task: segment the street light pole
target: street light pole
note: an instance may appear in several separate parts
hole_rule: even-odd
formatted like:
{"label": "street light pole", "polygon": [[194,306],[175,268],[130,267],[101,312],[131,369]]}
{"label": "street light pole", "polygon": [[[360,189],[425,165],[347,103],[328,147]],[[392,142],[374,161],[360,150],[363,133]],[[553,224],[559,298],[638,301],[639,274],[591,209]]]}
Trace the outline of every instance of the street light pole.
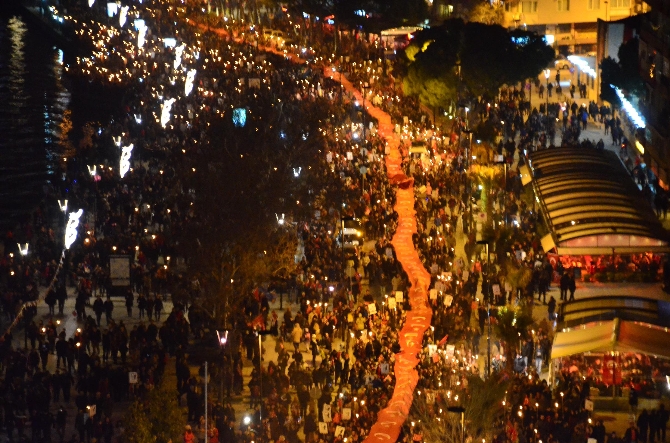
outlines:
{"label": "street light pole", "polygon": [[490,277],[490,244],[491,240],[487,239],[476,242],[479,244],[484,244],[486,247],[487,262],[486,273],[486,286],[485,299],[487,303],[487,318],[488,322],[487,329],[487,356],[486,379],[490,378],[491,368],[491,337],[492,333],[491,318],[491,309],[490,290],[491,286]]}
{"label": "street light pole", "polygon": [[545,77],[546,81],[546,90],[547,88],[546,95],[546,106],[545,113],[548,119],[549,110],[548,108],[549,100],[549,87],[548,89],[549,83],[550,69],[545,69],[544,72]]}

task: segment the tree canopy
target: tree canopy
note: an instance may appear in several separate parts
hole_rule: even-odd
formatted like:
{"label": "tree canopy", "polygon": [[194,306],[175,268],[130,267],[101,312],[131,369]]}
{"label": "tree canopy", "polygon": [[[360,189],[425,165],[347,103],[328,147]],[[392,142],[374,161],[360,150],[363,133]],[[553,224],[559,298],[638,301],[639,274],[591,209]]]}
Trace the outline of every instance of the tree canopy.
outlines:
{"label": "tree canopy", "polygon": [[407,71],[403,84],[406,94],[419,97],[424,104],[431,106],[446,106],[450,100],[456,100],[460,88],[461,96],[496,95],[499,88],[504,84],[514,84],[536,76],[541,72],[554,57],[554,50],[546,45],[542,37],[535,33],[521,30],[509,31],[501,26],[475,22],[466,23],[459,19],[450,19],[439,27],[434,27],[417,33],[405,52]]}
{"label": "tree canopy", "polygon": [[638,95],[642,93],[644,89],[642,77],[639,72],[639,62],[638,58],[639,38],[632,38],[620,46],[618,52],[618,61],[611,57],[604,58],[600,64],[601,74],[601,98],[611,103],[617,107],[621,105],[620,100],[611,85],[623,90],[624,92]]}

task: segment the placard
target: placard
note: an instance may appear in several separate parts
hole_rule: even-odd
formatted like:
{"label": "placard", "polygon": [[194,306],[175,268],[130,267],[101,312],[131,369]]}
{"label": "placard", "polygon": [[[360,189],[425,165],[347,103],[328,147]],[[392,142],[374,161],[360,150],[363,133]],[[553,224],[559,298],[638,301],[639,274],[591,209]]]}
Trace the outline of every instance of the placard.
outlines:
{"label": "placard", "polygon": [[594,403],[592,400],[586,399],[585,400],[585,404],[584,409],[588,411],[593,411],[594,409]]}
{"label": "placard", "polygon": [[382,375],[386,375],[389,374],[390,370],[390,365],[387,363],[382,363],[380,366],[380,370]]}
{"label": "placard", "polygon": [[327,158],[327,162],[330,163],[333,161],[333,154],[331,153],[327,153],[326,158]]}
{"label": "placard", "polygon": [[395,298],[398,303],[402,303],[404,295],[403,296],[403,291],[396,291],[395,294]]}
{"label": "placard", "polygon": [[323,422],[319,422],[319,433],[322,434],[327,434],[328,432],[328,427],[327,423]]}
{"label": "placard", "polygon": [[136,372],[129,372],[128,374],[129,380],[129,384],[137,384],[138,382],[138,373]]}
{"label": "placard", "polygon": [[328,423],[332,421],[331,409],[331,405],[327,404],[324,404],[323,407],[322,415],[323,419],[324,422]]}
{"label": "placard", "polygon": [[492,286],[492,290],[494,295],[496,296],[500,296],[501,294],[500,286],[499,284],[495,284],[493,285]]}
{"label": "placard", "polygon": [[429,357],[432,357],[437,351],[437,345],[433,344],[429,344],[427,347],[428,349],[428,353]]}
{"label": "placard", "polygon": [[409,121],[408,116],[403,116],[403,121],[404,125],[408,125]]}
{"label": "placard", "polygon": [[430,405],[433,405],[435,402],[435,393],[431,391],[426,391],[426,403]]}
{"label": "placard", "polygon": [[438,293],[437,289],[430,289],[429,294],[431,300],[436,300],[437,298]]}
{"label": "placard", "polygon": [[342,419],[347,421],[351,419],[351,408],[343,408],[342,411]]}
{"label": "placard", "polygon": [[385,253],[388,258],[393,258],[393,249],[389,247],[388,246],[385,250]]}
{"label": "placard", "polygon": [[449,307],[452,305],[453,301],[453,296],[449,295],[446,295],[444,298],[444,305],[448,307]]}
{"label": "placard", "polygon": [[337,426],[335,432],[335,437],[338,438],[343,438],[344,436],[345,428],[342,426]]}
{"label": "placard", "polygon": [[469,277],[469,272],[468,270],[464,270],[462,273],[462,278],[464,282],[468,281]]}
{"label": "placard", "polygon": [[371,315],[373,315],[377,314],[376,306],[375,303],[371,303],[367,305],[368,311],[368,313]]}
{"label": "placard", "polygon": [[349,152],[346,153],[346,156],[347,160],[352,161],[353,159],[353,153],[349,151]]}
{"label": "placard", "polygon": [[394,297],[390,297],[388,300],[388,305],[389,309],[396,309],[396,300]]}
{"label": "placard", "polygon": [[455,345],[447,345],[445,349],[446,355],[452,358],[455,352]]}

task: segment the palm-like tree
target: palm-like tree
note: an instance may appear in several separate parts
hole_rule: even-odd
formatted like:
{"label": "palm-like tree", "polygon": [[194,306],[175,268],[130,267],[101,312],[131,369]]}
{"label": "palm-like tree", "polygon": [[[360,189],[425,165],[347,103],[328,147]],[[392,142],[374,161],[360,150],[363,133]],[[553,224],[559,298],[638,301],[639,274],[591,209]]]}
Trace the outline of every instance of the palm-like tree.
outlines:
{"label": "palm-like tree", "polygon": [[513,362],[516,355],[516,351],[520,340],[524,340],[528,337],[529,329],[533,324],[533,319],[529,310],[524,304],[520,304],[518,307],[514,308],[506,306],[499,309],[496,320],[495,327],[495,334],[503,344],[506,361],[506,366],[509,372],[513,369]]}

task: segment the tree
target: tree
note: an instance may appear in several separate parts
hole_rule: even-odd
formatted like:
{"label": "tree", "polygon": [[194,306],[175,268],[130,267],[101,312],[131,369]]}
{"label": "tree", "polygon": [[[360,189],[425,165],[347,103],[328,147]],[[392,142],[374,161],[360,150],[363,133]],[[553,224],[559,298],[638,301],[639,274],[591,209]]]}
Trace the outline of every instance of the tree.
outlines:
{"label": "tree", "polygon": [[405,60],[407,75],[403,85],[406,93],[419,97],[428,106],[445,105],[452,100],[478,96],[496,96],[499,88],[504,84],[515,84],[538,75],[554,57],[554,52],[537,33],[517,30],[509,31],[501,26],[474,22],[465,23],[459,19],[446,20],[443,25],[419,32],[405,51]]}
{"label": "tree", "polygon": [[181,441],[181,436],[186,424],[183,412],[179,407],[173,393],[162,385],[153,388],[148,392],[145,399],[137,399],[129,408],[125,416],[125,427],[123,441],[130,443],[167,443],[171,441]]}
{"label": "tree", "polygon": [[499,308],[495,326],[495,333],[499,339],[503,342],[507,371],[512,371],[517,348],[520,340],[525,340],[528,336],[528,329],[533,323],[532,314],[524,304],[520,304],[518,307],[514,308],[506,306]]}
{"label": "tree", "polygon": [[504,21],[504,11],[501,2],[496,4],[489,3],[488,1],[483,1],[478,3],[470,10],[469,17],[469,21],[482,23],[490,25],[496,24],[498,25],[502,25]]}
{"label": "tree", "polygon": [[618,60],[608,57],[602,60],[600,64],[601,74],[601,89],[600,94],[602,99],[609,102],[615,107],[621,107],[621,102],[613,87],[619,88],[626,94],[632,94],[639,95],[644,92],[644,85],[643,80],[639,72],[638,50],[639,46],[639,38],[632,38],[620,46],[618,52]]}
{"label": "tree", "polygon": [[447,411],[449,406],[458,406],[464,408],[465,433],[472,438],[472,442],[493,441],[497,430],[496,425],[504,414],[504,408],[502,404],[509,384],[494,373],[488,380],[484,380],[478,376],[471,376],[467,378],[467,389],[451,393],[447,396],[443,391],[435,395],[435,404],[428,404],[426,395],[416,395],[411,410],[410,422],[421,423],[419,432],[423,434],[423,441],[442,443],[452,443],[461,442],[461,414]]}

